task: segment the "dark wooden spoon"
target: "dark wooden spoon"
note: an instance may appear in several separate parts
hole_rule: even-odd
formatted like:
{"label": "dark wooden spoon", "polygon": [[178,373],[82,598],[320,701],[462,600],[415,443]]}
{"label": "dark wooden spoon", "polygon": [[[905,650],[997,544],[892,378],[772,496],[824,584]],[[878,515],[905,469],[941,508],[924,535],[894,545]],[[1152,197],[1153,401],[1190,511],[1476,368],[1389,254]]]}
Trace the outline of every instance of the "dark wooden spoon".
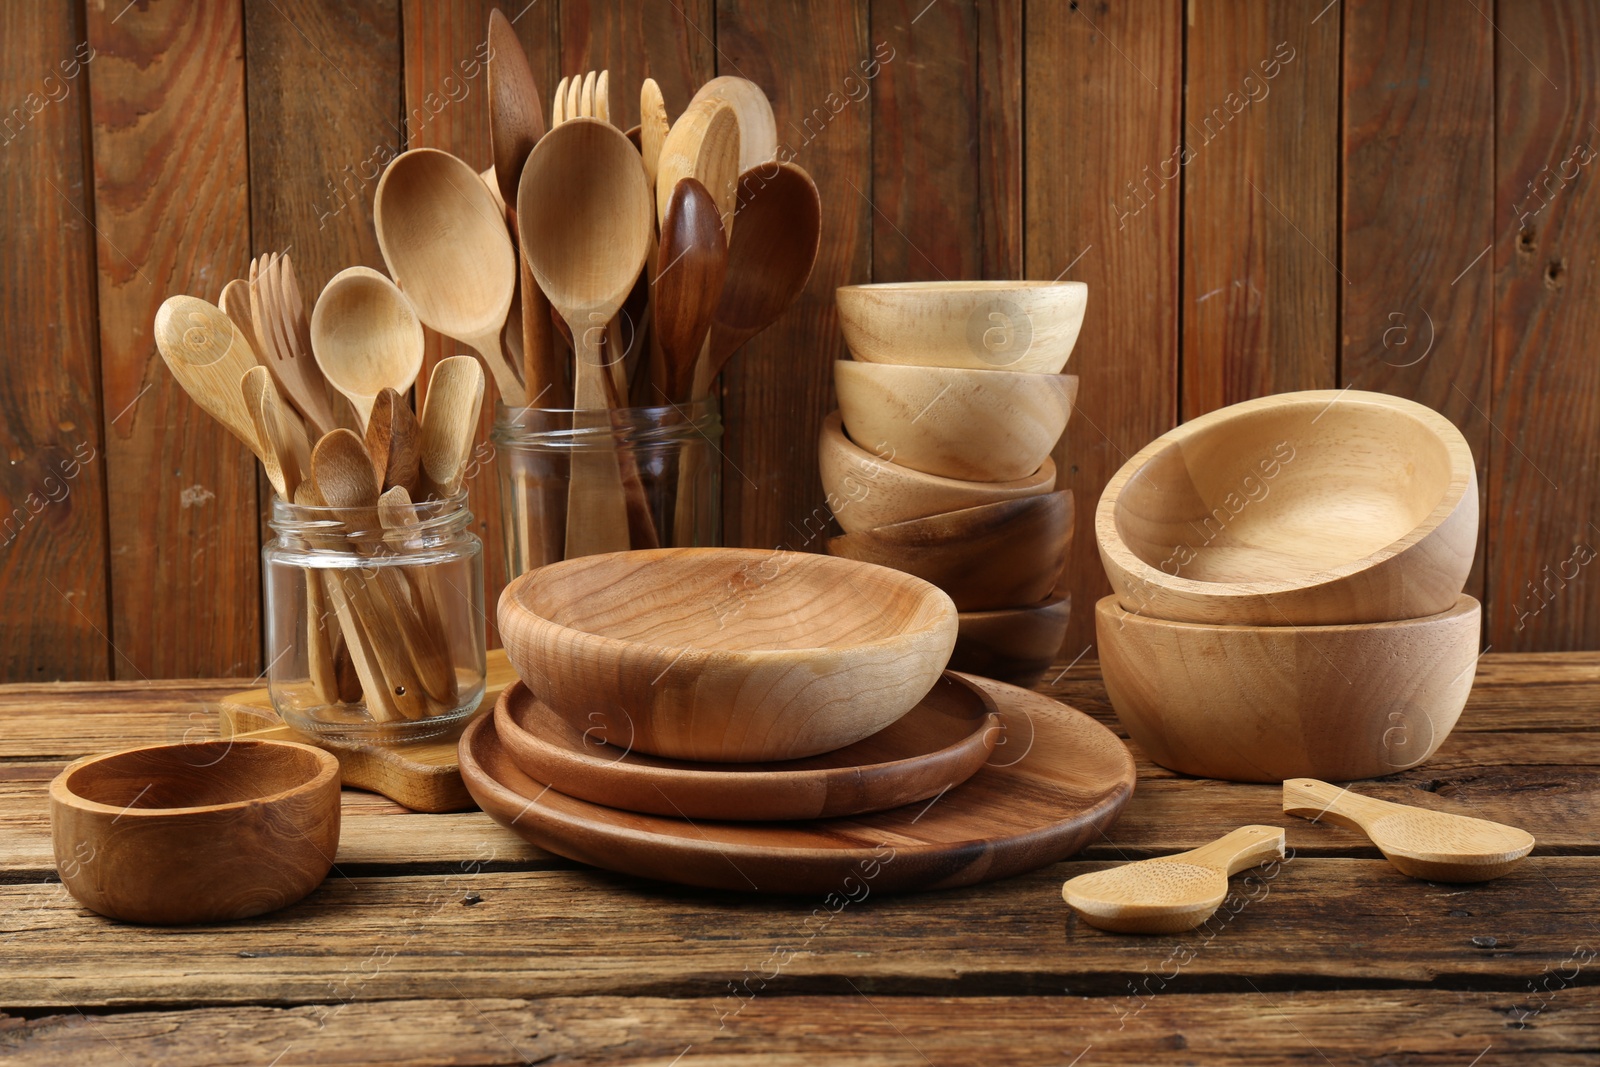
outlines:
{"label": "dark wooden spoon", "polygon": [[667,207],[655,275],[654,313],[662,359],[655,381],[669,403],[680,404],[689,401],[697,363],[721,298],[729,260],[727,236],[715,201],[699,180],[685,177],[677,183]]}

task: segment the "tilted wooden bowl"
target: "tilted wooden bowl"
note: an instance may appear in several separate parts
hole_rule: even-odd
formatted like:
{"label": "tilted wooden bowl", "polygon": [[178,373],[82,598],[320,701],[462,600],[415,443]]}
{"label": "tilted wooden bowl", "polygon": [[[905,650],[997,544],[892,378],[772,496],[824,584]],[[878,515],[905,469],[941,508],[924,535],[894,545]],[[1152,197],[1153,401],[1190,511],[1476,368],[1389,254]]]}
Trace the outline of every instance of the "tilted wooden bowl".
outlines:
{"label": "tilted wooden bowl", "polygon": [[829,540],[828,551],[831,555],[891,567],[927,580],[947,592],[960,611],[978,611],[1039,602],[1050,594],[1066,563],[1073,529],[1073,496],[1069,489],[1040,496],[1024,497],[847,534]]}
{"label": "tilted wooden bowl", "polygon": [[1383,393],[1324,390],[1273,395],[1226,407],[1179,426],[1143,448],[1112,478],[1100,500],[1095,525],[1102,562],[1124,609],[1170,620],[1271,625],[1349,623],[1415,618],[1448,610],[1462,591],[1477,544],[1479,507],[1475,466],[1466,440],[1448,420],[1427,407]]}
{"label": "tilted wooden bowl", "polygon": [[1106,689],[1120,722],[1153,761],[1182,773],[1241,781],[1274,782],[1303,776],[1342,781],[1397,773],[1430,757],[1454,727],[1472,686],[1478,652],[1480,605],[1471,596],[1461,596],[1450,610],[1423,618],[1379,623],[1297,627],[1220,625],[1173,622],[1127,612],[1109,595],[1096,606],[1097,645]]}
{"label": "tilted wooden bowl", "polygon": [[949,669],[980,675],[1027,688],[1036,684],[1059,655],[1070,620],[1071,595],[1061,595],[1031,606],[983,611],[961,612],[958,617],[958,634]]}
{"label": "tilted wooden bowl", "polygon": [[108,917],[145,924],[211,923],[250,917],[285,907],[308,895],[326,876],[338,849],[340,826],[340,773],[338,759],[330,752],[295,742],[234,739],[143,747],[76,761],[50,784],[53,849],[63,884],[83,906]]}
{"label": "tilted wooden bowl", "polygon": [[835,365],[835,380],[843,425],[850,438],[892,463],[948,478],[999,482],[1026,478],[1038,470],[1059,439],[1069,419],[1078,388],[1077,376],[1015,373],[997,374],[966,369],[902,366],[838,360]]}
{"label": "tilted wooden bowl", "polygon": [[1007,281],[938,281],[843,286],[835,291],[841,326],[851,352],[860,360],[876,363],[1059,374],[1071,355],[1083,321],[1089,287],[1083,282]]}
{"label": "tilted wooden bowl", "polygon": [[851,441],[844,432],[840,414],[836,411],[825,419],[819,445],[819,460],[822,482],[829,507],[842,528],[849,533],[1009,499],[1050,493],[1055,487],[1057,467],[1049,456],[1035,473],[1013,481],[989,482],[942,478],[883,460]]}
{"label": "tilted wooden bowl", "polygon": [[656,755],[696,760],[756,762],[812,756],[857,742],[898,719],[929,692],[945,666],[956,637],[956,613],[949,597],[924,581],[885,568],[803,552],[705,548],[652,550],[579,557],[539,568],[514,581],[501,596],[497,617],[511,665],[542,700],[603,742]]}

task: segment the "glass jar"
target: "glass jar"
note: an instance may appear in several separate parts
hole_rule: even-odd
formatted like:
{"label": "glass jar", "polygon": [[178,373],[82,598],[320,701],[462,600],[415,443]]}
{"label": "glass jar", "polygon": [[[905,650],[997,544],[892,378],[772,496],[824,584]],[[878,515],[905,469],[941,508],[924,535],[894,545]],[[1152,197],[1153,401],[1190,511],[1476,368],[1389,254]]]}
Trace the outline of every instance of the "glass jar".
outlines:
{"label": "glass jar", "polygon": [[570,554],[635,548],[711,546],[720,545],[721,420],[714,397],[682,405],[622,408],[596,412],[498,406],[493,435],[509,580],[533,568],[565,558],[568,554],[569,502],[574,467],[615,461],[612,485],[620,474],[626,522],[612,523],[601,543]]}
{"label": "glass jar", "polygon": [[304,506],[273,499],[269,524],[276,537],[263,548],[269,690],[276,712],[295,729],[329,739],[392,744],[441,735],[476,710],[484,695],[486,671],[483,550],[462,493],[448,499],[423,501],[396,513],[374,509]]}

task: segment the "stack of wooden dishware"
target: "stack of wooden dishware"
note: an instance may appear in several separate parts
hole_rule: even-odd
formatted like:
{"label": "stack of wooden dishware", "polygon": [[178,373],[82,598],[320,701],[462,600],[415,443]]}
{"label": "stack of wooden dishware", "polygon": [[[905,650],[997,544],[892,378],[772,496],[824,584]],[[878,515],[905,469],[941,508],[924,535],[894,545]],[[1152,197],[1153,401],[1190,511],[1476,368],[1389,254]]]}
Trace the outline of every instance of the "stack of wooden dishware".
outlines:
{"label": "stack of wooden dishware", "polygon": [[1097,604],[1098,653],[1109,698],[1128,732],[1156,762],[1184,773],[1246,781],[1316,778],[1342,781],[1396,773],[1429,757],[1453,728],[1472,684],[1479,640],[1480,604],[1463,592],[1478,538],[1478,487],[1472,454],[1460,432],[1436,411],[1402,398],[1347,389],[1279,394],[1230,406],[1189,421],[1143,448],[1110,480],[1096,512],[1097,545],[1115,593]]}
{"label": "stack of wooden dishware", "polygon": [[1070,490],[1057,491],[1053,450],[1071,414],[1079,379],[1060,373],[1073,351],[1086,307],[1087,286],[1082,282],[963,281],[845,286],[836,292],[841,325],[853,359],[836,362],[835,379],[840,409],[826,420],[820,439],[820,466],[827,502],[844,534],[828,541],[829,554],[894,567],[928,580],[950,594],[960,612],[960,633],[951,666],[1022,685],[1034,684],[1060,651],[1071,600],[1056,588],[1065,567],[1073,531],[1073,499]]}

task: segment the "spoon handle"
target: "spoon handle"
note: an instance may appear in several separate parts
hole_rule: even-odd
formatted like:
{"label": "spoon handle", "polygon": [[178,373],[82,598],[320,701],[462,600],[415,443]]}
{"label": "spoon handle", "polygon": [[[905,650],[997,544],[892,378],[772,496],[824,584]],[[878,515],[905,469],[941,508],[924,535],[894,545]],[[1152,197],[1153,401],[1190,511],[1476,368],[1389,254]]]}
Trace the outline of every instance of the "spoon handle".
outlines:
{"label": "spoon handle", "polygon": [[1282,811],[1314,821],[1324,821],[1365,834],[1367,823],[1385,814],[1393,806],[1386,802],[1352,793],[1345,789],[1314,779],[1302,778],[1283,781]]}
{"label": "spoon handle", "polygon": [[1172,861],[1186,862],[1225,870],[1230,876],[1269,859],[1283,859],[1285,855],[1285,831],[1280,827],[1260,825],[1248,825],[1233,831],[1217,840],[1190,851],[1170,857]]}

